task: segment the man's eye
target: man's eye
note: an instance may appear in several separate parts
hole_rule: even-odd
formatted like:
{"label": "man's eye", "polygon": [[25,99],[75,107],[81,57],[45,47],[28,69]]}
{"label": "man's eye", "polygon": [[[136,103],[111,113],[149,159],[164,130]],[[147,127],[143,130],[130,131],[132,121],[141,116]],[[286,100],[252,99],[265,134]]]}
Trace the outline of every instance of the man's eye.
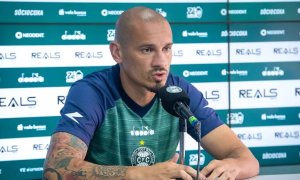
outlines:
{"label": "man's eye", "polygon": [[167,51],[171,50],[171,47],[165,47],[164,50]]}
{"label": "man's eye", "polygon": [[143,53],[147,53],[151,52],[151,49],[149,48],[145,49],[142,50]]}

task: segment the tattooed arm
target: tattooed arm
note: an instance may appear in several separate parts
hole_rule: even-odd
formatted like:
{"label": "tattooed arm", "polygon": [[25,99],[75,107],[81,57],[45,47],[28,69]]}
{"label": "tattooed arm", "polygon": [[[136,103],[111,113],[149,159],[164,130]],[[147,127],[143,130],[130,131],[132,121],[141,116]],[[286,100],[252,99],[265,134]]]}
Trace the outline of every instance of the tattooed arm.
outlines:
{"label": "tattooed arm", "polygon": [[80,139],[70,134],[62,132],[57,133],[53,134],[46,159],[44,165],[43,180],[80,180],[107,179],[124,180],[131,179],[129,176],[130,168],[134,167],[118,166],[104,166],[98,165],[84,161],[87,151],[87,147],[85,143]]}
{"label": "tattooed arm", "polygon": [[98,165],[84,161],[87,151],[87,146],[82,140],[70,134],[62,132],[53,133],[44,166],[43,180],[112,180],[146,180],[151,179],[160,180],[180,178],[187,180],[192,180],[192,177],[196,177],[196,170],[188,166],[176,164],[178,160],[179,155],[177,154],[170,160],[162,163],[158,163],[152,166],[145,167],[133,166],[106,166]]}

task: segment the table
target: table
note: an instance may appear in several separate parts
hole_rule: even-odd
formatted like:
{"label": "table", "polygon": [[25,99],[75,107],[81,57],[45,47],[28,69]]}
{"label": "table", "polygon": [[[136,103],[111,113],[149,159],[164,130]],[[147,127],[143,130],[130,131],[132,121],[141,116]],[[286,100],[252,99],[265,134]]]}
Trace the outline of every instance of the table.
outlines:
{"label": "table", "polygon": [[277,175],[262,175],[247,179],[244,180],[300,180],[300,174],[279,174]]}

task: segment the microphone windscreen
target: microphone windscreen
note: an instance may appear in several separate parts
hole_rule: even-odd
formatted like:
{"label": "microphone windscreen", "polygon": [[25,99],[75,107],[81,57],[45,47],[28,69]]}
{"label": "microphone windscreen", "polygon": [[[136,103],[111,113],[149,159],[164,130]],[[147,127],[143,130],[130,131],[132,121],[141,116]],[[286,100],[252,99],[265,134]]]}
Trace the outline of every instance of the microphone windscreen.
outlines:
{"label": "microphone windscreen", "polygon": [[173,109],[175,103],[179,101],[184,103],[187,105],[189,105],[190,101],[190,99],[188,95],[185,90],[180,87],[172,85],[168,85],[170,86],[165,86],[158,90],[157,94],[161,101],[163,108],[170,114],[174,116],[179,117],[179,115],[175,112],[174,107]]}

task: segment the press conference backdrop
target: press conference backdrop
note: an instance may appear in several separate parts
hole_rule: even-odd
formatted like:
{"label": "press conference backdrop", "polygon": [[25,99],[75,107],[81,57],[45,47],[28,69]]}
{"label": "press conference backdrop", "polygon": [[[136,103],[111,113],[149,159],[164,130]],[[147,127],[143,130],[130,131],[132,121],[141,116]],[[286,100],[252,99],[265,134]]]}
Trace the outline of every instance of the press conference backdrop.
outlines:
{"label": "press conference backdrop", "polygon": [[[41,178],[44,160],[49,144],[50,137],[58,122],[69,88],[74,82],[95,71],[107,68],[115,63],[110,54],[108,46],[115,36],[115,22],[121,13],[128,8],[140,5],[149,7],[157,11],[171,23],[174,44],[171,71],[192,83],[200,90],[225,123],[229,125],[246,146],[251,150],[262,166],[269,165],[300,164],[300,24],[300,1],[278,1],[236,0],[228,2],[224,0],[212,0],[206,1],[194,0],[118,1],[58,1],[34,1],[0,1],[0,179],[20,179]],[[196,168],[197,158],[197,145],[189,136],[186,145],[186,164]],[[202,167],[208,164],[213,158],[203,150],[200,158]],[[151,134],[145,129],[141,128],[140,139]]]}

